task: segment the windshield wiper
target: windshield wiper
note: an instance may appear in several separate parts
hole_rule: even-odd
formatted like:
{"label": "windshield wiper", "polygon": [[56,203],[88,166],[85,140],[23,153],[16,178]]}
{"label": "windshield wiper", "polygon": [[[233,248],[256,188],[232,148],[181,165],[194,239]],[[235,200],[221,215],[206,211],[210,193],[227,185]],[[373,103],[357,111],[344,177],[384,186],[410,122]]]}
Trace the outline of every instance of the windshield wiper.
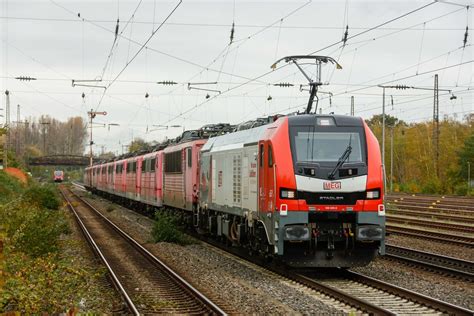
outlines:
{"label": "windshield wiper", "polygon": [[328,174],[328,179],[333,180],[335,176],[336,173],[344,163],[349,157],[352,151],[351,143],[351,139],[350,137],[349,143],[345,150],[341,156],[338,160],[338,162],[334,169]]}

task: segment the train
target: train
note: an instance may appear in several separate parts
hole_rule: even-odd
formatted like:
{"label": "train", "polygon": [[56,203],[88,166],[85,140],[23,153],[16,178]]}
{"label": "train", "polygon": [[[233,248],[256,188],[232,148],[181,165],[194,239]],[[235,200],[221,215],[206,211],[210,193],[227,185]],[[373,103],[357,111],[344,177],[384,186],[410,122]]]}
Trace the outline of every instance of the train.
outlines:
{"label": "train", "polygon": [[165,143],[150,151],[99,163],[85,169],[84,182],[88,190],[125,203],[139,210],[165,210],[180,214],[192,229],[235,246],[246,248],[253,254],[276,259],[291,267],[299,268],[334,267],[348,268],[368,265],[376,256],[385,254],[384,172],[378,141],[364,120],[359,117],[336,115],[300,114],[270,117],[231,128],[224,123],[217,129],[207,126],[199,130],[186,132],[176,140]]}
{"label": "train", "polygon": [[55,170],[53,173],[53,181],[56,182],[63,182],[64,180],[64,172],[61,170]]}

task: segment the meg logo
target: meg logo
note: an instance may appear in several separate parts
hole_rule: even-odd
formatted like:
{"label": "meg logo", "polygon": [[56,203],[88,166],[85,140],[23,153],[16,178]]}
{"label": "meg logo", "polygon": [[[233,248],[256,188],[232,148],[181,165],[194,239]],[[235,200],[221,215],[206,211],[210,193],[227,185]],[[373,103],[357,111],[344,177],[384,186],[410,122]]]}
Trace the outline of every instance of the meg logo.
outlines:
{"label": "meg logo", "polygon": [[341,188],[341,182],[338,181],[334,182],[328,181],[323,183],[323,189],[326,190],[340,190]]}

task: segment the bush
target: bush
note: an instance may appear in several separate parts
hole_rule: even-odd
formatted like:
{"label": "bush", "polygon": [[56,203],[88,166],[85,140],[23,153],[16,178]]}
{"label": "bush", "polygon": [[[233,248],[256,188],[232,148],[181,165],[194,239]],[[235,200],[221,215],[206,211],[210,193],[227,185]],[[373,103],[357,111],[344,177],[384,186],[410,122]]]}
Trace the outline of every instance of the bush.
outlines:
{"label": "bush", "polygon": [[408,193],[420,193],[421,190],[419,185],[415,182],[409,182],[401,184],[400,185],[400,191]]}
{"label": "bush", "polygon": [[35,185],[26,190],[24,195],[24,199],[30,203],[38,206],[54,210],[58,209],[60,205],[60,200],[57,194],[56,188],[50,185],[44,186]]}
{"label": "bush", "polygon": [[442,185],[441,181],[435,178],[431,178],[430,180],[429,178],[422,188],[422,193],[429,194],[438,194],[442,192]]}
{"label": "bush", "polygon": [[23,202],[18,201],[11,204],[7,207],[0,208],[0,221],[9,239],[7,251],[20,251],[30,256],[35,257],[43,256],[58,250],[59,246],[59,238],[61,234],[69,231],[67,223],[62,212],[53,212],[34,205],[30,206]]}
{"label": "bush", "polygon": [[152,235],[154,242],[165,242],[176,243],[182,245],[192,244],[192,240],[186,235],[178,229],[178,218],[175,216],[159,211],[155,213],[155,223],[152,230]]}
{"label": "bush", "polygon": [[18,180],[2,171],[0,171],[0,204],[8,201],[15,196],[16,196],[20,195],[23,191],[24,189],[22,185]]}
{"label": "bush", "polygon": [[463,183],[455,185],[454,190],[454,194],[459,195],[468,195],[468,187],[467,183]]}

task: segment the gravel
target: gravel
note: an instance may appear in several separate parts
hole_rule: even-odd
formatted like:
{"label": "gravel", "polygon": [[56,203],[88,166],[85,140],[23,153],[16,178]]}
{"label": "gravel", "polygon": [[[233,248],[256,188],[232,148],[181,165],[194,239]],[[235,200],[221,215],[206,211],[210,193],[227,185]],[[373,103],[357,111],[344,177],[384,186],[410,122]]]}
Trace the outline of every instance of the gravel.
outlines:
{"label": "gravel", "polygon": [[[350,308],[292,281],[284,279],[262,268],[236,258],[220,250],[200,242],[185,247],[167,243],[152,243],[150,234],[153,224],[153,220],[114,204],[112,210],[108,201],[95,196],[88,200],[100,209],[107,210],[102,213],[114,220],[118,225],[140,241],[159,258],[169,265],[205,294],[218,303],[223,302],[238,313],[267,314],[338,314],[351,312]],[[471,309],[474,309],[474,285],[469,283],[408,266],[395,262],[379,258],[366,267],[352,270],[419,292],[432,297]],[[428,251],[433,251],[460,258],[472,260],[472,249],[399,236],[391,235],[387,240],[392,244]]]}

